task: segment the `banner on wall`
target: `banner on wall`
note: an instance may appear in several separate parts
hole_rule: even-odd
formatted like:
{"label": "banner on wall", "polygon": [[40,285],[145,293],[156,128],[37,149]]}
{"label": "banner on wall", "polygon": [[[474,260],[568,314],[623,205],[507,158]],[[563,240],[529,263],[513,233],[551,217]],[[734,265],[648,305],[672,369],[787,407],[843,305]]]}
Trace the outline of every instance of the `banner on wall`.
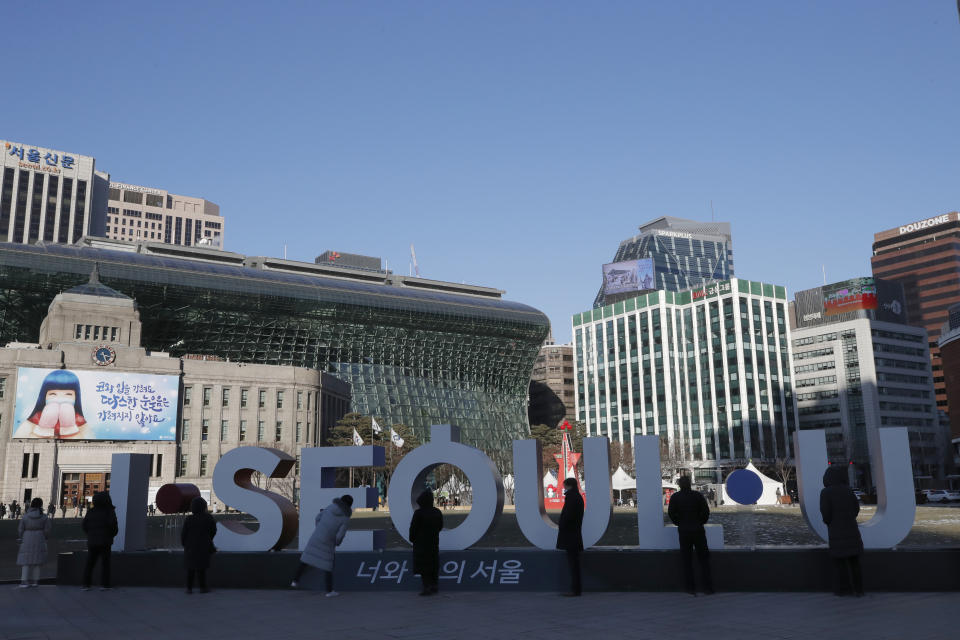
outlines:
{"label": "banner on wall", "polygon": [[653,259],[648,258],[612,263],[603,265],[604,291],[605,295],[646,290],[655,287]]}
{"label": "banner on wall", "polygon": [[16,427],[12,438],[37,439],[175,441],[177,409],[179,405],[179,377],[118,371],[22,368],[18,369],[14,417]]}

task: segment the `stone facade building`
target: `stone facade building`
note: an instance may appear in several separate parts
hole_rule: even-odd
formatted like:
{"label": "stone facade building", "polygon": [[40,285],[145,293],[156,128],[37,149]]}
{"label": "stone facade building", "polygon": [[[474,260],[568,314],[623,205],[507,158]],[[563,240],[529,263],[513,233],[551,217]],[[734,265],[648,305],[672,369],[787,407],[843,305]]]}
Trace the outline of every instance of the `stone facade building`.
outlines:
{"label": "stone facade building", "polygon": [[[167,482],[195,483],[205,494],[211,489],[213,469],[222,454],[235,447],[247,445],[276,447],[298,457],[300,448],[322,444],[325,431],[350,409],[350,385],[316,369],[228,362],[208,356],[175,358],[164,352],[149,351],[140,346],[140,312],[132,299],[98,282],[95,273],[90,282],[56,295],[43,322],[38,344],[13,343],[0,350],[0,497],[7,504],[13,499],[26,503],[34,497],[73,507],[74,499],[88,499],[96,491],[108,488],[112,453],[152,454],[151,493]],[[95,429],[61,437],[25,436],[32,425],[17,421],[26,414],[22,410],[16,415],[18,384],[25,368],[55,370],[117,372],[175,377],[176,423],[168,440],[122,439],[97,439]],[[272,486],[272,490],[298,498],[293,473],[284,486]],[[88,425],[96,419],[89,405],[86,417]]]}

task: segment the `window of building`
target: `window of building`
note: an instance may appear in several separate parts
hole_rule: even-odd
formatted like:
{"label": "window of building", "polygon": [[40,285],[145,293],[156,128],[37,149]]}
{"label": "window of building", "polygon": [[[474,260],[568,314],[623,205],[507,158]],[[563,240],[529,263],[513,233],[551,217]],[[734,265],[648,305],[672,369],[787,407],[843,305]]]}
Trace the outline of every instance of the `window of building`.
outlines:
{"label": "window of building", "polygon": [[248,389],[241,389],[240,408],[246,408],[248,403]]}
{"label": "window of building", "polygon": [[185,386],[184,389],[183,402],[183,406],[190,406],[191,402],[192,394],[192,386]]}
{"label": "window of building", "polygon": [[276,424],[275,435],[275,441],[280,443],[282,439],[283,425],[282,421],[278,421]]}
{"label": "window of building", "polygon": [[302,423],[298,421],[296,424],[295,438],[297,443],[300,443],[302,439]]}
{"label": "window of building", "polygon": [[239,441],[246,441],[247,420],[240,420],[239,433]]}
{"label": "window of building", "polygon": [[[121,197],[121,190],[118,188],[110,188],[109,191],[108,199],[114,201],[119,201]],[[110,211],[115,208],[108,207],[108,211]]]}
{"label": "window of building", "polygon": [[228,438],[229,424],[229,420],[221,420],[220,439],[222,441],[226,441]]}
{"label": "window of building", "polygon": [[207,464],[208,454],[200,454],[200,461],[199,476],[207,476]]}
{"label": "window of building", "polygon": [[266,390],[261,389],[259,392],[258,403],[258,407],[262,409],[265,408],[266,400]]}
{"label": "window of building", "polygon": [[5,394],[6,378],[4,377],[0,377],[0,400],[4,399]]}
{"label": "window of building", "polygon": [[204,407],[210,406],[211,399],[212,389],[211,387],[203,387],[203,395],[202,399]]}
{"label": "window of building", "polygon": [[186,476],[188,468],[188,455],[182,453],[179,455],[178,468],[177,476]]}
{"label": "window of building", "polygon": [[163,196],[152,194],[146,194],[146,205],[154,207],[163,207]]}
{"label": "window of building", "polygon": [[124,190],[123,201],[128,203],[141,204],[143,203],[143,194],[139,192],[134,191]]}
{"label": "window of building", "polygon": [[258,421],[257,434],[257,442],[263,442],[265,435],[265,424],[263,420]]}
{"label": "window of building", "polygon": [[226,408],[229,406],[230,394],[230,388],[222,388],[222,407]]}
{"label": "window of building", "polygon": [[158,453],[155,457],[155,476],[159,478],[162,474],[162,470],[163,454]]}
{"label": "window of building", "polygon": [[303,406],[303,392],[301,391],[297,391],[297,409],[301,411],[304,407]]}
{"label": "window of building", "polygon": [[279,409],[283,408],[284,392],[283,390],[278,390],[277,395],[276,408]]}
{"label": "window of building", "polygon": [[201,440],[204,441],[208,440],[209,428],[209,419],[202,419],[201,432]]}
{"label": "window of building", "polygon": [[181,436],[181,440],[184,441],[188,440],[190,432],[190,420],[185,418],[182,421]]}

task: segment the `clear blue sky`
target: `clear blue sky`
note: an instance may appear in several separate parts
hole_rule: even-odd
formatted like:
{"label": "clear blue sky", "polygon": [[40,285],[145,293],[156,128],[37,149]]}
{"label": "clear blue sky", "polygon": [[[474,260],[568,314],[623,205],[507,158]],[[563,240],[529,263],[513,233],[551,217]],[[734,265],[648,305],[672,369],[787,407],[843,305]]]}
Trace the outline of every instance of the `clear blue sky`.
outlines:
{"label": "clear blue sky", "polygon": [[591,307],[603,264],[642,222],[663,215],[709,220],[711,199],[718,219],[733,223],[736,274],[786,286],[792,291],[820,284],[822,262],[831,281],[867,274],[873,232],[960,208],[960,22],[954,0],[775,2],[484,2],[128,3],[55,3],[41,12],[28,2],[4,5],[4,74],[0,137],[90,155],[116,180],[153,186],[217,201],[226,220],[227,249],[254,255],[282,255],[308,261],[327,248],[383,256],[393,270],[407,272],[412,241],[425,277],[495,286],[549,314],[561,342],[570,339],[570,315]]}

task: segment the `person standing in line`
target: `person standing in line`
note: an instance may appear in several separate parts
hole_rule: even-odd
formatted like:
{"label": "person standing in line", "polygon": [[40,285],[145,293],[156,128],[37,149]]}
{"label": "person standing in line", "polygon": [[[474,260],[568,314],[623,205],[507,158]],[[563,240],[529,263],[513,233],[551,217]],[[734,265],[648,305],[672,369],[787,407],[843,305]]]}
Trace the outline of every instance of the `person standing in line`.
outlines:
{"label": "person standing in line", "polygon": [[7,508],[5,503],[1,502],[0,503],[0,520],[4,519],[6,516]]}
{"label": "person standing in line", "polygon": [[564,504],[561,511],[558,526],[557,549],[566,551],[571,580],[571,591],[562,595],[568,597],[580,597],[582,592],[580,556],[584,548],[582,536],[582,526],[584,510],[584,503],[576,479],[572,478],[566,478],[563,483],[564,493]]}
{"label": "person standing in line", "polygon": [[181,534],[181,542],[184,549],[184,559],[187,572],[187,594],[193,593],[193,585],[195,575],[201,593],[208,593],[206,574],[212,554],[217,552],[213,542],[217,529],[216,523],[212,515],[208,513],[206,501],[200,497],[195,497],[191,503],[192,515],[188,516],[184,522]]}
{"label": "person standing in line", "polygon": [[85,591],[89,590],[92,582],[92,573],[98,559],[101,561],[101,591],[111,590],[110,573],[111,547],[114,539],[118,532],[118,523],[114,507],[108,491],[97,492],[93,497],[93,506],[88,511],[82,522],[82,529],[87,535],[88,554],[81,589]]}
{"label": "person standing in line", "polygon": [[686,592],[696,596],[692,553],[696,549],[701,576],[703,593],[711,596],[714,592],[709,557],[709,553],[704,526],[708,520],[710,512],[708,504],[703,495],[691,489],[691,480],[689,476],[681,476],[677,482],[679,490],[672,495],[668,507],[668,515],[673,524],[677,526]]}
{"label": "person standing in line", "polygon": [[49,518],[53,519],[55,517],[56,509],[56,508],[52,501],[48,506],[47,510],[47,514]]}
{"label": "person standing in line", "polygon": [[324,573],[326,597],[335,597],[339,595],[333,588],[333,577],[335,554],[335,547],[341,543],[345,535],[352,510],[353,498],[349,495],[344,495],[340,498],[336,498],[329,506],[318,513],[315,519],[315,528],[301,556],[300,562],[291,584],[291,588],[298,588],[301,575],[308,565],[317,568]]}
{"label": "person standing in line", "polygon": [[61,502],[61,507],[60,505],[61,513],[61,518],[65,518],[66,508],[66,504],[65,502]]}
{"label": "person standing in line", "polygon": [[18,532],[20,543],[17,562],[22,568],[20,588],[37,587],[41,565],[46,562],[48,553],[46,541],[51,529],[51,521],[43,512],[43,503],[41,498],[34,498],[31,502],[27,512],[19,523]]}
{"label": "person standing in line", "polygon": [[409,539],[413,546],[413,567],[414,573],[419,573],[422,581],[422,590],[419,595],[424,596],[438,593],[439,561],[439,534],[443,527],[443,516],[441,511],[433,505],[433,493],[428,489],[421,493],[417,500],[419,507],[414,513],[411,520],[409,531]]}
{"label": "person standing in line", "polygon": [[848,483],[847,470],[841,466],[828,466],[823,478],[824,487],[820,494],[820,509],[822,518],[828,529],[829,552],[834,561],[835,568],[834,585],[834,594],[838,596],[853,594],[860,598],[864,595],[860,563],[860,556],[863,552],[863,544],[856,518],[860,508],[859,501]]}

